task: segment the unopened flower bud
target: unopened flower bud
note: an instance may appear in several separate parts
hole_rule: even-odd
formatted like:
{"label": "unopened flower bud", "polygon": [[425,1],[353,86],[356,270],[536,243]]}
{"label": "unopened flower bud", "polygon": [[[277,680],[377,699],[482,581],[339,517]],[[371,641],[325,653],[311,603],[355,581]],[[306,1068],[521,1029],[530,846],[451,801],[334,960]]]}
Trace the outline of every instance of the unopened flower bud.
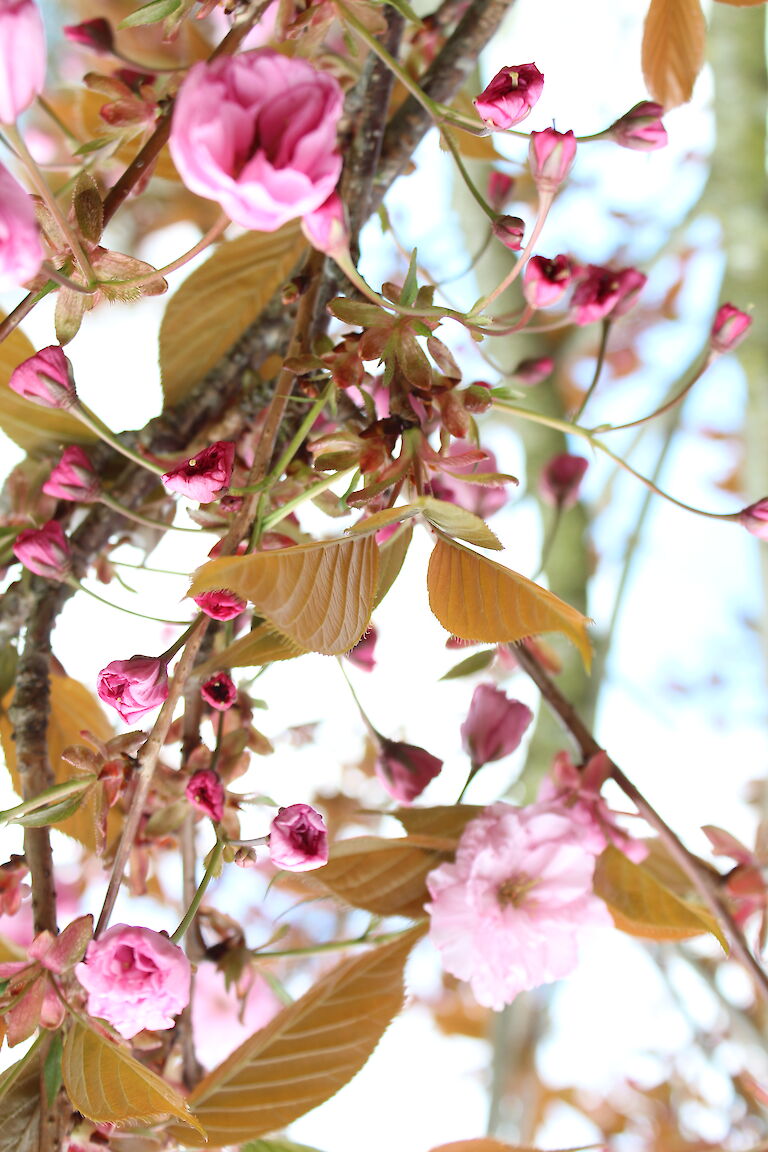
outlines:
{"label": "unopened flower bud", "polygon": [[333,191],[321,206],[303,217],[301,223],[302,231],[314,248],[332,258],[341,258],[349,254],[349,235],[346,223],[344,206],[337,192]]}
{"label": "unopened flower bud", "polygon": [[566,292],[574,277],[575,268],[573,263],[567,256],[560,254],[551,259],[540,256],[533,256],[527,263],[523,278],[523,293],[528,304],[537,309],[550,306],[558,302]]}
{"label": "unopened flower bud", "polygon": [[69,409],[77,400],[70,362],[59,345],[52,345],[41,350],[18,366],[11,375],[9,382],[11,389],[24,398],[43,407]]}
{"label": "unopened flower bud", "polygon": [[60,582],[64,580],[70,571],[71,556],[69,543],[58,521],[50,520],[39,529],[29,529],[18,534],[13,545],[13,551],[15,555],[27,569],[40,576]]}
{"label": "unopened flower bud", "polygon": [[67,39],[71,42],[85,47],[99,54],[111,55],[114,48],[114,38],[111,24],[105,19],[99,18],[84,21],[76,25],[64,26],[62,30]]}
{"label": "unopened flower bud", "polygon": [[460,729],[464,749],[475,768],[509,755],[518,747],[533,718],[532,710],[520,701],[509,699],[503,691],[490,684],[481,684],[475,689],[467,717]]}
{"label": "unopened flower bud", "polygon": [[746,530],[759,539],[768,541],[768,497],[765,497],[742,510],[738,515],[739,521]]}
{"label": "unopened flower bud", "polygon": [[660,118],[663,112],[663,106],[653,101],[641,101],[609,127],[605,135],[623,147],[636,150],[649,151],[665,147],[668,141],[667,133]]}
{"label": "unopened flower bud", "polygon": [[291,871],[306,871],[320,867],[328,861],[328,835],[322,815],[307,804],[298,803],[280,809],[271,825],[269,839],[269,852],[271,860],[277,867]]}
{"label": "unopened flower bud", "polygon": [[375,763],[375,772],[385,790],[395,799],[401,803],[410,804],[442,770],[443,762],[423,748],[399,741],[394,741],[380,736],[381,751]]}
{"label": "unopened flower bud", "polygon": [[168,680],[166,663],[160,658],[137,655],[129,659],[113,661],[100,671],[97,678],[97,693],[102,700],[116,709],[124,721],[131,723],[139,720],[164,702],[168,695]]}
{"label": "unopened flower bud", "polygon": [[511,375],[515,381],[528,387],[534,387],[550,376],[554,369],[555,363],[551,357],[541,357],[539,358],[526,359],[518,363]]}
{"label": "unopened flower bud", "polygon": [[98,500],[101,489],[101,482],[87,454],[81,447],[74,445],[65,449],[57,465],[53,468],[47,481],[43,484],[42,491],[56,499],[86,503],[91,503]]}
{"label": "unopened flower bud", "polygon": [[725,303],[719,308],[712,326],[710,340],[713,351],[720,354],[730,351],[737,347],[745,337],[752,322],[752,317],[740,310],[730,303]]}
{"label": "unopened flower bud", "polygon": [[193,773],[186,786],[185,795],[192,805],[215,822],[220,822],[223,816],[225,800],[225,792],[224,787],[217,773],[210,769],[203,769]]}
{"label": "unopened flower bud", "polygon": [[29,107],[43,88],[45,80],[46,60],[45,34],[40,12],[32,0],[0,0],[0,122],[11,125],[25,109]]}
{"label": "unopened flower bud", "polygon": [[514,178],[498,170],[494,170],[489,174],[487,189],[487,199],[492,209],[499,212],[511,196],[515,183]]}
{"label": "unopened flower bud", "polygon": [[544,77],[533,62],[517,66],[502,68],[479,96],[473,101],[480,116],[491,130],[505,130],[514,126],[526,117],[538,100],[543,89]]}
{"label": "unopened flower bud", "polygon": [[576,153],[576,141],[574,133],[570,130],[565,133],[560,133],[550,127],[542,131],[530,133],[529,162],[533,178],[540,192],[553,193],[565,179],[574,161]]}
{"label": "unopened flower bud", "polygon": [[234,593],[225,589],[205,592],[193,598],[198,607],[207,615],[213,619],[220,621],[227,621],[233,619],[246,609],[247,603]]}
{"label": "unopened flower bud", "polygon": [[219,711],[225,711],[232,707],[237,698],[237,688],[229,675],[225,672],[219,672],[204,682],[201,686],[201,696],[210,706]]}
{"label": "unopened flower bud", "polygon": [[509,249],[513,251],[518,251],[522,248],[525,225],[521,218],[508,215],[500,215],[493,221],[492,228],[494,236],[498,239]]}
{"label": "unopened flower bud", "polygon": [[554,506],[562,509],[570,507],[576,503],[581,482],[588,467],[588,462],[585,458],[564,453],[552,458],[541,473],[539,486],[541,497]]}

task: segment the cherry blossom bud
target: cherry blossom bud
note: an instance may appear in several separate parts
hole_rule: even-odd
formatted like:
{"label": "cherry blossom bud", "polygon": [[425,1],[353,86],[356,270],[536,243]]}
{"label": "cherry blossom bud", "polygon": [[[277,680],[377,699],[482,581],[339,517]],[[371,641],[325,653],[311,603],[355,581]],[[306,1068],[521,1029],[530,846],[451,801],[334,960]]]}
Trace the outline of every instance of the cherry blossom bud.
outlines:
{"label": "cherry blossom bud", "polygon": [[494,236],[498,239],[509,249],[513,251],[519,251],[522,247],[525,225],[521,218],[508,215],[500,215],[493,221],[492,228]]}
{"label": "cherry blossom bud", "polygon": [[11,375],[9,385],[17,394],[34,403],[47,408],[70,408],[76,400],[75,387],[70,363],[59,344],[44,348],[18,366]]}
{"label": "cherry blossom bud", "polygon": [[541,256],[533,256],[527,263],[523,278],[523,290],[526,301],[534,308],[545,308],[558,302],[565,293],[574,277],[575,267],[573,263],[567,256],[560,254],[550,260]]}
{"label": "cherry blossom bud", "polygon": [[111,24],[105,19],[99,18],[84,21],[76,25],[64,26],[62,30],[67,39],[74,43],[81,45],[99,54],[110,55],[114,48],[114,38]]}
{"label": "cherry blossom bud", "polygon": [[27,569],[40,576],[60,582],[64,580],[69,573],[71,556],[69,543],[58,521],[50,520],[41,529],[31,529],[21,532],[16,538],[13,545],[13,551],[15,555]]}
{"label": "cherry blossom bud", "polygon": [[44,29],[40,12],[32,0],[0,0],[0,122],[11,125],[33,101],[44,87],[46,64],[46,50]]}
{"label": "cherry blossom bud", "polygon": [[278,867],[290,871],[306,871],[321,867],[328,861],[328,838],[325,823],[322,816],[308,804],[298,803],[287,807],[281,807],[271,825],[269,839],[269,853],[271,861]]}
{"label": "cherry blossom bud", "polygon": [[512,374],[515,381],[528,387],[536,386],[548,377],[554,371],[555,363],[551,357],[541,357],[532,359],[526,359],[518,363]]}
{"label": "cherry blossom bud", "polygon": [[520,122],[527,116],[540,97],[543,89],[544,77],[533,62],[517,66],[502,68],[479,96],[473,101],[480,116],[491,130],[506,130]]}
{"label": "cherry blossom bud", "polygon": [[465,410],[476,415],[488,410],[493,405],[492,385],[485,381],[473,381],[462,394]]}
{"label": "cherry blossom bud", "polygon": [[667,133],[660,118],[663,112],[663,106],[653,101],[641,101],[623,116],[614,122],[604,134],[622,146],[633,150],[650,151],[665,147],[668,141]]}
{"label": "cherry blossom bud", "polygon": [[343,257],[349,254],[349,236],[345,218],[344,206],[337,192],[333,191],[321,206],[303,217],[301,223],[302,231],[314,248],[332,258]]}
{"label": "cherry blossom bud", "polygon": [[500,211],[511,195],[515,184],[515,179],[504,173],[493,169],[488,179],[487,196],[490,207],[496,211]]}
{"label": "cherry blossom bud", "polygon": [[200,503],[208,503],[227,488],[230,484],[234,462],[235,444],[227,441],[218,441],[186,461],[172,469],[162,477],[163,482],[170,491],[178,492]]}
{"label": "cherry blossom bud", "polygon": [[13,916],[17,913],[21,905],[22,898],[30,894],[31,889],[23,881],[29,870],[24,855],[12,854],[9,860],[0,866],[0,915]]}
{"label": "cherry blossom bud", "polygon": [[765,497],[742,510],[738,515],[738,519],[744,528],[759,539],[768,541],[768,497]]}
{"label": "cherry blossom bud", "polygon": [[516,750],[533,718],[533,712],[522,702],[509,699],[503,691],[490,684],[481,684],[475,689],[467,717],[460,729],[464,749],[475,768],[502,758]]}
{"label": "cherry blossom bud", "polygon": [[225,711],[232,707],[237,698],[237,688],[229,675],[225,672],[221,672],[206,680],[201,686],[201,696],[210,706],[219,711]]}
{"label": "cherry blossom bud", "polygon": [[131,723],[139,720],[165,701],[168,695],[168,680],[166,664],[159,658],[137,655],[129,659],[113,661],[99,672],[97,680],[97,692],[100,698],[117,710],[124,721]]}
{"label": "cherry blossom bud", "polygon": [[539,483],[539,488],[542,498],[556,507],[563,509],[573,506],[577,502],[580,485],[589,463],[585,458],[564,453],[552,458],[542,471]]}
{"label": "cherry blossom bud", "polygon": [[193,773],[186,786],[185,795],[192,805],[215,822],[220,822],[223,816],[225,799],[225,793],[223,785],[217,773],[210,769],[203,769]]}
{"label": "cherry blossom bud", "polygon": [[381,751],[375,763],[375,772],[384,789],[396,800],[404,804],[410,804],[441,771],[444,762],[420,747],[380,737]]}
{"label": "cherry blossom bud", "polygon": [[648,279],[644,274],[633,268],[615,270],[601,266],[589,265],[586,270],[584,279],[576,286],[573,296],[573,318],[576,324],[582,326],[607,318],[615,319],[626,313],[634,304],[639,293]]}
{"label": "cherry blossom bud", "polygon": [[720,354],[730,351],[737,347],[745,337],[752,323],[752,317],[740,310],[730,303],[725,303],[719,308],[712,326],[710,339],[713,351]]}
{"label": "cherry blossom bud", "polygon": [[197,606],[207,615],[213,619],[220,621],[227,621],[233,619],[241,613],[247,606],[246,602],[234,593],[224,589],[205,592],[193,598]]}
{"label": "cherry blossom bud", "polygon": [[[11,289],[32,279],[38,273],[44,256],[33,201],[25,190],[4,167],[0,164],[0,290]],[[0,30],[0,44],[2,35]]]}
{"label": "cherry blossom bud", "polygon": [[366,671],[373,671],[376,662],[374,654],[376,642],[378,637],[376,629],[371,625],[363,636],[353,648],[346,654],[346,658],[356,666]]}
{"label": "cherry blossom bud", "polygon": [[51,496],[58,499],[83,503],[91,503],[98,500],[101,490],[101,482],[87,454],[81,447],[74,445],[65,449],[57,465],[53,468],[47,481],[43,484],[42,491]]}
{"label": "cherry blossom bud", "polygon": [[565,179],[574,161],[576,153],[576,141],[574,133],[570,130],[562,134],[551,127],[542,131],[530,133],[529,162],[533,178],[539,191],[553,193]]}

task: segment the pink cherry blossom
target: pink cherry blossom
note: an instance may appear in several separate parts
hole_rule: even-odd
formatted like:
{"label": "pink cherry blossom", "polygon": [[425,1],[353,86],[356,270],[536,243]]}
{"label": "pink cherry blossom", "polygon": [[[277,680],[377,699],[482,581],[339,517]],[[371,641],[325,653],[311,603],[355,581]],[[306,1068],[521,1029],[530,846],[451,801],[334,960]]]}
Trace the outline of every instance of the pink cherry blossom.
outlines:
{"label": "pink cherry blossom", "polygon": [[516,382],[528,387],[533,387],[544,381],[554,371],[555,363],[551,357],[539,357],[541,358],[526,359],[519,362],[513,371],[512,376]]}
{"label": "pink cherry blossom", "polygon": [[50,520],[39,529],[31,529],[23,531],[16,537],[13,546],[14,555],[27,569],[40,576],[57,581],[63,581],[70,571],[71,555],[69,543],[59,522]]}
{"label": "pink cherry blossom", "polygon": [[168,697],[168,680],[166,663],[161,659],[137,654],[128,660],[114,660],[99,672],[97,680],[97,692],[100,698],[117,710],[123,720],[129,723],[138,721],[161,704]]}
{"label": "pink cherry blossom", "polygon": [[225,672],[219,672],[205,681],[201,686],[201,696],[213,708],[220,711],[226,711],[234,704],[237,698],[237,689],[231,677]]}
{"label": "pink cherry blossom", "polygon": [[19,910],[23,898],[30,894],[31,890],[29,886],[23,882],[29,870],[24,855],[12,854],[9,860],[0,866],[0,915],[14,916]]}
{"label": "pink cherry blossom", "polygon": [[337,192],[334,191],[317,209],[303,216],[301,227],[304,234],[315,249],[331,257],[342,257],[349,254],[349,235],[346,222],[344,206]]}
{"label": "pink cherry blossom", "polygon": [[380,752],[374,766],[377,777],[384,788],[394,799],[403,804],[410,804],[441,771],[444,762],[423,748],[399,741],[395,741],[379,736]]}
{"label": "pink cherry blossom", "polygon": [[561,453],[550,459],[543,469],[539,479],[539,490],[543,499],[555,507],[564,508],[572,507],[577,501],[581,482],[589,465],[585,458],[567,453]]}
{"label": "pink cherry blossom", "polygon": [[44,86],[46,66],[46,50],[44,29],[40,12],[32,0],[0,0],[0,123],[12,124],[24,110],[29,107]]}
{"label": "pink cherry blossom", "polygon": [[540,97],[543,89],[544,77],[534,63],[503,67],[483,91],[473,102],[479,114],[489,128],[493,130],[507,130],[526,118]]}
{"label": "pink cherry blossom", "polygon": [[480,684],[474,691],[468,714],[460,729],[464,750],[470,757],[474,768],[510,755],[519,745],[533,718],[533,713],[528,706],[517,700],[509,699],[503,691],[490,684]]}
{"label": "pink cherry blossom", "polygon": [[188,1004],[190,993],[191,966],[183,951],[164,936],[150,929],[119,924],[109,929],[98,939],[91,942],[87,949],[84,962],[77,965],[75,971],[78,980],[88,993],[87,1008],[89,1014],[107,1020],[124,1037],[129,1039],[144,1029],[158,1030],[173,1027],[175,1017]]}
{"label": "pink cherry blossom", "polygon": [[24,398],[43,407],[69,409],[76,400],[75,388],[70,362],[59,345],[52,345],[44,348],[17,366],[11,375],[9,382],[11,389]]}
{"label": "pink cherry blossom", "polygon": [[569,257],[560,254],[551,259],[540,256],[533,256],[527,263],[523,277],[523,290],[526,301],[534,308],[545,308],[558,302],[564,295],[573,280],[576,270],[576,265]]}
{"label": "pink cherry blossom", "polygon": [[573,294],[573,319],[577,325],[583,326],[608,317],[615,319],[626,313],[634,305],[637,296],[647,282],[647,277],[636,269],[628,268],[617,270],[595,265],[588,265],[584,277],[577,285]]}
{"label": "pink cherry blossom", "polygon": [[233,619],[241,613],[247,606],[246,602],[234,593],[224,589],[207,591],[193,598],[198,607],[207,615],[213,619],[220,621],[227,621]]}
{"label": "pink cherry blossom", "polygon": [[661,116],[664,110],[661,104],[650,101],[641,101],[620,118],[615,121],[607,131],[606,135],[620,145],[633,150],[650,151],[665,147],[668,141],[667,133],[661,120]]}
{"label": "pink cherry blossom", "polygon": [[454,862],[441,865],[426,877],[432,901],[425,907],[430,916],[430,937],[440,952],[444,968],[453,975],[469,982],[477,1002],[498,1011],[520,992],[559,979],[572,971],[577,964],[579,936],[590,926],[611,924],[606,906],[592,894],[595,855],[579,842],[578,832],[567,810],[538,804],[519,809],[499,801],[468,823],[461,837]]}
{"label": "pink cherry blossom", "polygon": [[328,861],[328,836],[323,816],[308,804],[299,803],[280,808],[271,825],[269,839],[269,853],[272,863],[278,867],[290,871],[307,871],[320,867]]}
{"label": "pink cherry blossom", "polygon": [[740,344],[745,337],[752,323],[752,317],[729,303],[725,303],[719,308],[711,329],[711,344],[713,351],[721,354],[732,350]]}
{"label": "pink cherry blossom", "polygon": [[580,768],[574,765],[567,752],[561,751],[555,756],[549,775],[543,781],[539,791],[538,802],[568,809],[584,846],[597,856],[611,843],[637,864],[648,855],[648,844],[631,836],[617,824],[615,817],[600,793],[610,774],[611,764],[605,752],[601,751],[591,758]]}
{"label": "pink cherry blossom", "polygon": [[101,482],[86,452],[80,446],[74,445],[65,449],[58,463],[52,470],[42,489],[45,493],[58,499],[83,503],[91,503],[97,501],[101,490]]}
{"label": "pink cherry blossom", "polygon": [[202,769],[193,773],[186,786],[185,793],[186,797],[193,806],[216,822],[220,822],[223,816],[225,801],[225,792],[221,779],[215,771],[208,769]]}
{"label": "pink cherry blossom", "polygon": [[182,85],[175,103],[170,141],[171,155],[185,185],[196,194],[217,201],[232,220],[246,228],[269,232],[320,207],[335,188],[343,163],[336,149],[337,126],[342,110],[342,90],[334,77],[315,68],[308,60],[262,49],[194,65]]}
{"label": "pink cherry blossom", "polygon": [[203,503],[208,503],[227,488],[230,484],[234,462],[235,450],[234,442],[220,441],[214,443],[191,458],[178,465],[162,476],[163,482],[170,491],[181,493],[191,499]]}
{"label": "pink cherry blossom", "polygon": [[34,206],[30,196],[7,170],[0,163],[0,290],[5,291],[23,284],[35,277],[39,270],[44,257]]}
{"label": "pink cherry blossom", "polygon": [[532,132],[530,136],[529,155],[529,163],[534,181],[541,192],[553,193],[564,180],[573,164],[576,153],[576,139],[572,130],[562,133],[551,128],[538,132]]}

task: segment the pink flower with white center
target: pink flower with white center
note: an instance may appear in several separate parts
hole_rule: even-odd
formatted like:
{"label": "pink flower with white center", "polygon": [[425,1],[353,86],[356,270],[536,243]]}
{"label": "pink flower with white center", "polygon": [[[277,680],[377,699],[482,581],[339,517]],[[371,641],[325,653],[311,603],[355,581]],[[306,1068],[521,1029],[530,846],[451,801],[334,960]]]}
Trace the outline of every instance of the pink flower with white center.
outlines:
{"label": "pink flower with white center", "polygon": [[572,297],[573,317],[576,324],[582,326],[607,318],[615,319],[626,313],[635,304],[637,296],[647,282],[647,277],[636,269],[630,268],[615,270],[601,266],[590,265],[586,268],[584,278],[577,284]]}
{"label": "pink flower with white center", "polygon": [[185,185],[196,194],[218,202],[231,219],[249,230],[272,231],[319,208],[335,189],[343,161],[336,149],[337,127],[344,97],[337,80],[300,57],[292,58],[264,48],[193,65],[181,87],[175,103],[170,140],[171,155]]}
{"label": "pink flower with white center", "polygon": [[601,751],[589,759],[580,769],[572,761],[565,751],[556,754],[549,776],[543,780],[537,800],[542,806],[552,805],[559,809],[567,807],[577,827],[579,836],[583,845],[597,856],[611,843],[637,864],[645,859],[648,853],[647,844],[641,840],[635,839],[616,823],[615,816],[599,792],[610,775],[611,765],[605,752]]}
{"label": "pink flower with white center", "polygon": [[321,867],[328,861],[328,836],[323,816],[308,804],[298,803],[280,809],[271,824],[269,838],[269,853],[272,863],[278,867],[290,871],[306,871]]}
{"label": "pink flower with white center", "polygon": [[74,445],[65,449],[58,463],[52,470],[48,479],[43,485],[42,491],[51,496],[58,499],[83,503],[90,503],[98,500],[101,490],[101,482],[86,452],[81,447]]}
{"label": "pink flower with white center", "polygon": [[32,0],[0,0],[0,123],[12,124],[24,110],[30,106],[44,86],[46,66],[46,49],[44,29],[40,12]]}
{"label": "pink flower with white center", "polygon": [[25,283],[35,277],[40,269],[44,256],[34,205],[29,195],[8,171],[0,163],[0,290],[7,291]]}
{"label": "pink flower with white center", "polygon": [[519,251],[522,247],[525,227],[524,222],[521,218],[508,215],[496,216],[492,226],[493,235],[512,251]]}
{"label": "pink flower with white center", "polygon": [[474,768],[507,756],[516,750],[533,718],[532,710],[520,701],[509,699],[503,691],[490,684],[480,684],[474,691],[468,714],[460,729],[464,751],[470,756]]}
{"label": "pink flower with white center", "polygon": [[117,710],[124,721],[134,723],[163,703],[168,695],[168,680],[166,663],[161,659],[138,654],[129,659],[112,661],[98,673],[97,692],[100,698]]}
{"label": "pink flower with white center", "polygon": [[225,711],[232,707],[237,698],[237,689],[231,677],[225,672],[219,672],[205,681],[201,686],[201,696],[210,706],[219,711]]}
{"label": "pink flower with white center", "polygon": [[422,793],[427,786],[440,772],[444,762],[419,746],[414,746],[404,742],[391,740],[379,735],[380,752],[374,764],[375,773],[383,787],[394,799],[403,804],[409,804]]}
{"label": "pink flower with white center", "polygon": [[233,619],[246,609],[247,605],[245,601],[234,593],[224,589],[205,592],[193,598],[197,606],[207,615],[213,619],[220,621],[227,621]]}
{"label": "pink flower with white center", "polygon": [[606,907],[592,892],[595,856],[579,842],[579,834],[567,809],[536,804],[520,809],[499,801],[467,824],[458,846],[454,863],[443,864],[429,874],[426,882],[433,901],[425,906],[430,916],[430,937],[440,952],[444,969],[470,984],[477,1002],[498,1011],[520,992],[557,980],[571,972],[578,962],[578,939],[588,927],[612,923]]}
{"label": "pink flower with white center", "polygon": [[562,509],[572,507],[577,501],[581,482],[589,465],[589,461],[582,457],[565,453],[554,456],[545,466],[539,480],[539,490],[542,497],[547,503]]}
{"label": "pink flower with white center", "polygon": [[200,503],[208,503],[229,487],[234,464],[235,446],[233,442],[221,441],[214,443],[191,458],[172,469],[162,477],[163,482],[170,491],[177,492]]}
{"label": "pink flower with white center", "polygon": [[491,130],[507,130],[527,117],[543,91],[544,77],[534,63],[502,68],[483,91],[473,102],[480,116]]}
{"label": "pink flower with white center", "polygon": [[713,351],[720,354],[730,351],[737,347],[745,337],[752,323],[752,317],[729,303],[725,303],[719,308],[712,326],[710,340]]}
{"label": "pink flower with white center", "polygon": [[315,249],[333,258],[341,258],[349,254],[349,235],[346,222],[344,206],[337,192],[333,191],[320,207],[303,216],[301,224],[303,233]]}
{"label": "pink flower with white center", "polygon": [[76,966],[74,974],[88,993],[87,1008],[90,1015],[107,1020],[124,1038],[129,1039],[144,1029],[156,1030],[173,1027],[175,1017],[186,1007],[190,996],[191,966],[183,951],[164,936],[150,929],[119,924],[109,929],[98,939],[89,943],[84,962]]}
{"label": "pink flower with white center", "polygon": [[641,101],[611,125],[605,135],[620,145],[633,150],[650,151],[665,147],[669,141],[661,117],[664,110],[661,104],[650,101]]}
{"label": "pink flower with white center", "polygon": [[768,541],[768,496],[741,510],[737,517],[740,524],[750,533],[760,539]]}
{"label": "pink flower with white center", "polygon": [[570,130],[562,134],[551,127],[540,132],[532,132],[530,136],[529,153],[529,163],[534,181],[540,192],[553,194],[567,176],[574,161],[576,153],[576,141],[574,133]]}
{"label": "pink flower with white center", "polygon": [[9,380],[9,387],[19,395],[28,400],[43,407],[69,409],[76,400],[76,392],[70,362],[59,345],[52,345],[44,348],[20,364],[13,372]]}
{"label": "pink flower with white center", "polygon": [[50,520],[39,529],[29,529],[18,534],[13,545],[14,556],[28,569],[39,576],[60,582],[67,578],[71,565],[71,555],[69,543],[58,521]]}
{"label": "pink flower with white center", "polygon": [[208,769],[203,769],[193,773],[186,786],[185,795],[192,805],[215,822],[220,822],[223,816],[225,800],[225,792],[221,779],[215,771]]}
{"label": "pink flower with white center", "polygon": [[537,309],[550,306],[558,302],[564,295],[573,280],[577,267],[569,257],[560,254],[551,259],[540,256],[532,256],[526,266],[523,276],[523,293],[528,304]]}

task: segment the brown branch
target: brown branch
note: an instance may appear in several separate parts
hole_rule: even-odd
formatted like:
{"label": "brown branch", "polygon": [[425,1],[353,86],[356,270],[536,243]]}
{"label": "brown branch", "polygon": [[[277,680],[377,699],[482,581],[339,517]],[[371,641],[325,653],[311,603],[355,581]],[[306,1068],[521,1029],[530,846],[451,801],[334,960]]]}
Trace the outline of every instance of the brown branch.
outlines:
{"label": "brown branch", "polygon": [[[768,1002],[768,976],[753,954],[722,896],[716,878],[693,853],[684,846],[677,835],[615,763],[610,758],[611,776],[645,819],[658,833],[670,855],[685,873],[709,910],[722,927],[733,951],[753,978],[758,992]],[[584,759],[588,759],[603,750],[568,700],[564,697],[534,656],[524,646],[514,649],[519,664],[536,684],[547,703],[573,737]]]}

